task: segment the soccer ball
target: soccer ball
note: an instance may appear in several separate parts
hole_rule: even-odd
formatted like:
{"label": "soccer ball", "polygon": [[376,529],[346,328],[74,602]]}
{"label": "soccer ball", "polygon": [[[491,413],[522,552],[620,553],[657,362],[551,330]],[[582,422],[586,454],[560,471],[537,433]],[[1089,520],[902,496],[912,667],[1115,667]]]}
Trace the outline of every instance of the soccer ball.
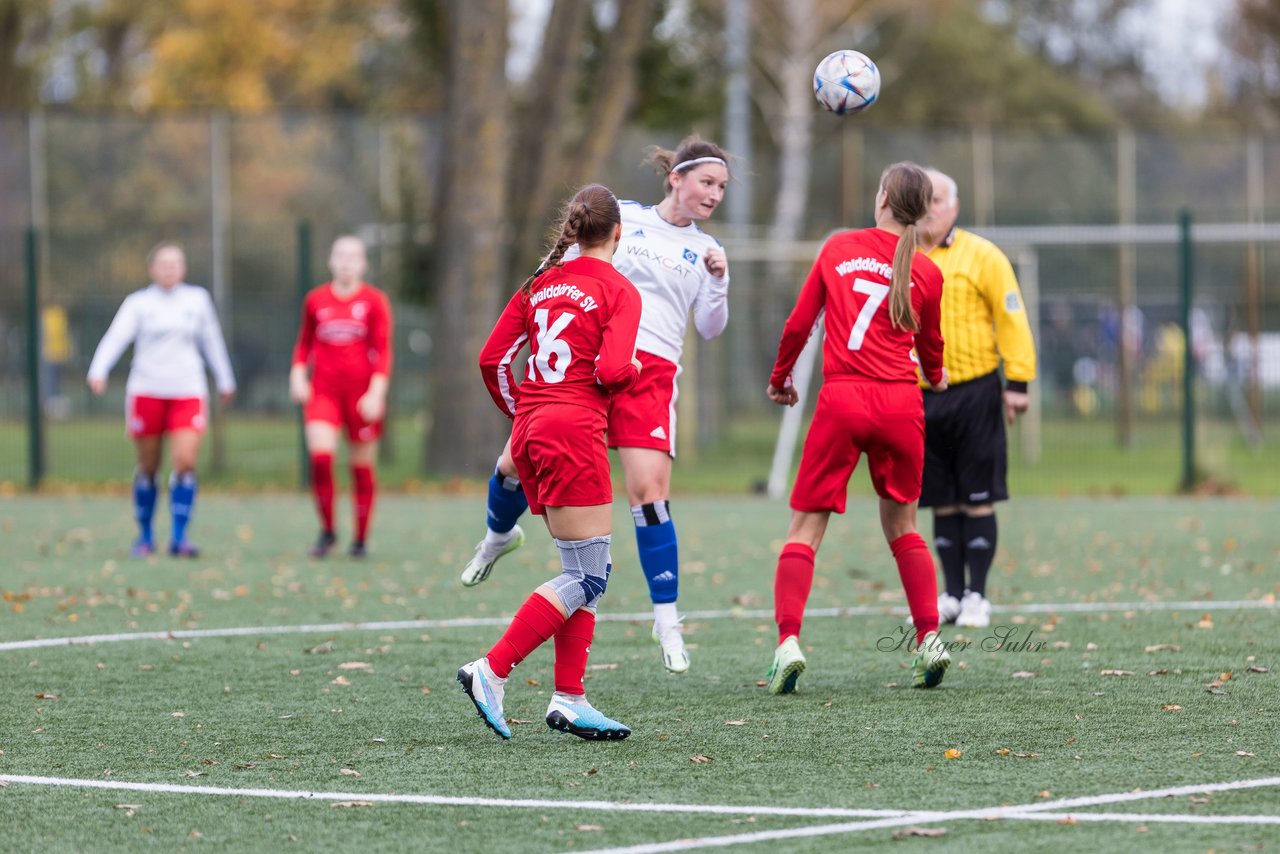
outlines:
{"label": "soccer ball", "polygon": [[813,84],[816,99],[826,109],[838,115],[854,114],[864,110],[877,101],[880,87],[880,74],[874,62],[865,55],[857,51],[845,49],[835,51],[824,58],[815,69]]}

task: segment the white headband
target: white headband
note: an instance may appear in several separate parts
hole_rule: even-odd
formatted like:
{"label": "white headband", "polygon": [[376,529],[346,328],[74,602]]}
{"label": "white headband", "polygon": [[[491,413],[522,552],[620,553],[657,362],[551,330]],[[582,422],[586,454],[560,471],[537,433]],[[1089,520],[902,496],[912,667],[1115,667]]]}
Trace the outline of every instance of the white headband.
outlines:
{"label": "white headband", "polygon": [[708,163],[715,163],[727,167],[726,161],[722,158],[714,156],[704,156],[680,162],[673,167],[670,171],[678,173],[688,168],[698,165]]}

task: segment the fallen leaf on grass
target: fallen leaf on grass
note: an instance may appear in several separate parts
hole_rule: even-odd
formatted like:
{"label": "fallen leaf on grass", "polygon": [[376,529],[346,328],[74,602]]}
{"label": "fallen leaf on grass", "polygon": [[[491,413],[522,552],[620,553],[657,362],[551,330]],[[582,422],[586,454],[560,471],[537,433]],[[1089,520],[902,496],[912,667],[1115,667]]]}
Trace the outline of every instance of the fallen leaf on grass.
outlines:
{"label": "fallen leaf on grass", "polygon": [[756,687],[766,687],[768,683],[764,680],[760,680],[755,683]]}
{"label": "fallen leaf on grass", "polygon": [[1210,798],[1206,796],[1202,797],[1194,796],[1194,795],[1189,798],[1190,803],[1195,804],[1206,804],[1210,802]]}
{"label": "fallen leaf on grass", "polygon": [[1236,756],[1247,757],[1252,757],[1256,755],[1251,752],[1243,751],[1236,751],[1235,754]]}
{"label": "fallen leaf on grass", "polygon": [[1038,795],[1041,798],[1052,798],[1052,792],[1046,789],[1039,792]]}
{"label": "fallen leaf on grass", "polygon": [[1013,756],[1020,758],[1039,758],[1041,754],[1035,753],[1014,753]]}
{"label": "fallen leaf on grass", "polygon": [[1033,672],[1027,671],[1018,671],[1011,674],[1011,678],[1033,678],[1037,676],[1037,674]]}
{"label": "fallen leaf on grass", "polygon": [[527,685],[531,686],[536,687],[540,686],[540,681],[530,678],[526,678],[525,681]]}
{"label": "fallen leaf on grass", "polygon": [[332,653],[335,648],[334,642],[330,640],[305,650],[307,654],[321,654]]}
{"label": "fallen leaf on grass", "polygon": [[58,694],[42,692],[34,695],[36,699],[51,700],[58,700],[59,698]]}
{"label": "fallen leaf on grass", "polygon": [[996,755],[1009,755],[1012,751],[1008,748],[1000,748],[995,750]]}
{"label": "fallen leaf on grass", "polygon": [[895,831],[891,836],[896,839],[914,837],[939,837],[944,835],[948,832],[946,828],[928,828],[911,826]]}
{"label": "fallen leaf on grass", "polygon": [[1211,614],[1204,614],[1196,625],[1196,628],[1205,629],[1213,629],[1213,620]]}
{"label": "fallen leaf on grass", "polygon": [[1222,672],[1219,677],[1219,681],[1224,682],[1229,681],[1232,677],[1233,674],[1230,672]]}
{"label": "fallen leaf on grass", "polygon": [[250,762],[246,763],[237,764],[234,766],[236,769],[247,770],[251,770],[257,767],[255,763]]}
{"label": "fallen leaf on grass", "polygon": [[1151,653],[1162,651],[1180,652],[1180,645],[1169,643],[1160,643],[1158,644],[1149,645],[1144,648],[1144,652]]}
{"label": "fallen leaf on grass", "polygon": [[1148,676],[1156,676],[1167,675],[1169,671],[1165,668],[1159,668],[1161,669],[1154,670],[1147,673]]}
{"label": "fallen leaf on grass", "polygon": [[265,758],[270,759],[285,759],[289,756],[278,754],[272,753],[268,753]]}
{"label": "fallen leaf on grass", "polygon": [[1161,711],[1176,711],[1184,709],[1181,705],[1171,704],[1166,704],[1161,706]]}
{"label": "fallen leaf on grass", "polygon": [[617,670],[619,665],[616,663],[602,663],[600,664],[596,664],[588,665],[586,669],[589,671],[602,670]]}
{"label": "fallen leaf on grass", "polygon": [[339,802],[334,802],[330,804],[331,808],[367,807],[372,807],[374,804],[368,801],[343,801]]}
{"label": "fallen leaf on grass", "polygon": [[189,778],[196,778],[200,777],[205,776],[205,772],[196,771],[192,770],[188,770],[184,773],[184,777]]}
{"label": "fallen leaf on grass", "polygon": [[689,760],[694,763],[706,763],[714,761],[712,757],[705,755],[696,755]]}
{"label": "fallen leaf on grass", "polygon": [[1215,685],[1211,685],[1206,688],[1207,693],[1218,696],[1226,696],[1230,694],[1230,692],[1228,692]]}
{"label": "fallen leaf on grass", "polygon": [[514,725],[525,725],[534,723],[534,720],[518,719],[510,718],[512,719],[507,719],[507,723]]}
{"label": "fallen leaf on grass", "polygon": [[371,664],[365,662],[355,661],[350,662],[345,662],[338,665],[338,669],[343,670],[359,670],[367,672],[373,672],[373,668]]}
{"label": "fallen leaf on grass", "polygon": [[348,686],[352,683],[344,676],[339,675],[339,676],[332,680],[330,684],[341,686]]}
{"label": "fallen leaf on grass", "polygon": [[1105,669],[1100,671],[1100,675],[1105,676],[1132,676],[1136,674],[1132,671],[1113,669]]}
{"label": "fallen leaf on grass", "polygon": [[112,808],[123,811],[127,817],[131,817],[135,815],[136,811],[141,809],[141,805],[137,804],[114,804]]}
{"label": "fallen leaf on grass", "polygon": [[733,720],[725,721],[723,725],[730,726],[743,726],[747,724],[747,719],[740,719],[738,720]]}
{"label": "fallen leaf on grass", "polygon": [[362,777],[361,773],[351,768],[347,768],[345,767],[340,769],[339,773],[344,776],[357,777]]}
{"label": "fallen leaf on grass", "polygon": [[602,825],[585,824],[583,825],[577,825],[575,830],[582,832],[591,832],[602,831]]}
{"label": "fallen leaf on grass", "polygon": [[954,748],[949,748],[944,753],[944,758],[948,760],[955,760],[959,759],[963,756],[963,752],[961,750]]}
{"label": "fallen leaf on grass", "polygon": [[1078,819],[1072,816],[1067,816],[1066,818],[1062,819],[1057,822],[1060,825],[1075,825],[1079,823]]}
{"label": "fallen leaf on grass", "polygon": [[0,780],[0,788],[6,788],[10,785],[5,781]]}
{"label": "fallen leaf on grass", "polygon": [[1270,668],[1266,667],[1258,666],[1251,666],[1247,668],[1247,672],[1256,673],[1265,673],[1269,672]]}
{"label": "fallen leaf on grass", "polygon": [[585,771],[581,772],[581,776],[587,777],[594,776],[598,774],[598,769],[594,768],[590,768]]}

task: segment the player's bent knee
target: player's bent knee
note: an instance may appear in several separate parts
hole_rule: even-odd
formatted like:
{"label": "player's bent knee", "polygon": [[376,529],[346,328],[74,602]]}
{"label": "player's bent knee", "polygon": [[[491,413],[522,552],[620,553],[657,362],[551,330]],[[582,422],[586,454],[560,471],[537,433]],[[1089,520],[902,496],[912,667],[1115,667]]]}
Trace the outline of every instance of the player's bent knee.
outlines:
{"label": "player's bent knee", "polygon": [[546,586],[554,592],[569,615],[583,606],[594,611],[598,602],[605,592],[611,571],[610,536],[576,540],[554,540],[561,553],[562,571],[560,575],[548,582]]}

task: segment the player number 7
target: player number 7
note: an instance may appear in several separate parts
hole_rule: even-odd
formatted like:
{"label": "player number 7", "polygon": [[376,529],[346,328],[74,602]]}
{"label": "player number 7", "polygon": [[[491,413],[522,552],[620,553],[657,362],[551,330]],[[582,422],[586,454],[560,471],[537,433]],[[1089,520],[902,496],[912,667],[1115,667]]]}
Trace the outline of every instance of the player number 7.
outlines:
{"label": "player number 7", "polygon": [[867,298],[860,310],[852,329],[848,343],[848,349],[855,351],[860,350],[865,336],[875,312],[883,303],[890,291],[890,286],[858,278],[853,285],[853,290],[857,293],[865,294]]}

